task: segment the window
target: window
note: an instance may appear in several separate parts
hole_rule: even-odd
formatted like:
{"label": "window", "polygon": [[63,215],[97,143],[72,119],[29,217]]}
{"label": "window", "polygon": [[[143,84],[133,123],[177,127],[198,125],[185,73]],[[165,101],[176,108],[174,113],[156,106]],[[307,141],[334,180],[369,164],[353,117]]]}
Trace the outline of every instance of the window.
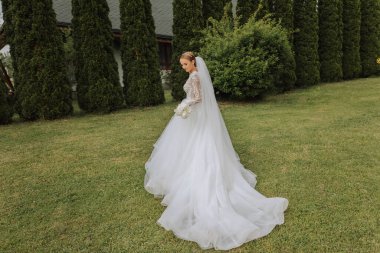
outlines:
{"label": "window", "polygon": [[159,45],[159,57],[160,65],[161,69],[170,70],[171,68],[172,47],[171,41],[165,40],[160,40],[158,41]]}

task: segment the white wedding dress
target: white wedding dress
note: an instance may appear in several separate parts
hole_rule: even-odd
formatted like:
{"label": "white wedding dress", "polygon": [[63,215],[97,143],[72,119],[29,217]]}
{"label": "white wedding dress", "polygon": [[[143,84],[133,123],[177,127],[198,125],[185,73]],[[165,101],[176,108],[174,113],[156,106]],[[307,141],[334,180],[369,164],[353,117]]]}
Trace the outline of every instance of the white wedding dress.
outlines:
{"label": "white wedding dress", "polygon": [[187,97],[181,102],[191,106],[191,114],[186,118],[174,115],[155,144],[152,154],[145,165],[146,171],[144,185],[146,190],[158,197],[163,197],[162,204],[167,206],[157,223],[166,229],[172,231],[177,237],[198,243],[201,248],[205,249],[212,248],[226,250],[237,247],[248,241],[262,237],[271,232],[275,226],[284,222],[284,212],[288,205],[288,200],[284,198],[267,198],[255,190],[256,178],[255,174],[243,167],[237,154],[234,150],[224,122],[216,101],[210,75],[202,58],[196,56],[196,62],[198,70],[191,73],[184,87]]}

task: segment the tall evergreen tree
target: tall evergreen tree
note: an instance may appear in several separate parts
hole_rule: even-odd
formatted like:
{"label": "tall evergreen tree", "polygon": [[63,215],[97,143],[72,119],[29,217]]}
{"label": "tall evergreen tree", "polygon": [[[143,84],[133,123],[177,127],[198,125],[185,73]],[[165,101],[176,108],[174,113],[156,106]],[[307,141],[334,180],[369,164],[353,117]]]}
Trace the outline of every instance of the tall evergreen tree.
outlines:
{"label": "tall evergreen tree", "polygon": [[342,21],[342,0],[318,0],[319,26],[319,49],[320,71],[320,75],[321,81],[326,82],[337,81],[341,80],[343,76],[342,65],[342,30],[343,26]]}
{"label": "tall evergreen tree", "polygon": [[12,63],[13,69],[17,69],[16,62],[17,62],[16,57],[17,53],[16,46],[18,46],[13,43],[14,39],[14,27],[13,22],[15,19],[13,16],[14,9],[11,4],[12,0],[1,0],[3,15],[3,19],[5,23],[3,24],[7,42],[10,46],[10,54],[12,59]]}
{"label": "tall evergreen tree", "polygon": [[224,12],[224,8],[226,4],[231,3],[231,0],[203,0],[202,3],[203,16],[206,22],[209,17],[215,18],[213,19],[220,20],[223,16]]}
{"label": "tall evergreen tree", "polygon": [[289,32],[289,39],[291,43],[292,41],[292,33],[294,29],[293,26],[294,21],[293,6],[293,0],[267,0],[270,13],[272,13],[274,18],[279,21],[280,21],[282,26]]}
{"label": "tall evergreen tree", "polygon": [[308,86],[316,84],[320,82],[319,69],[318,46],[318,17],[316,8],[317,4],[317,0],[294,0],[294,29],[298,30],[294,35],[294,47],[296,63],[296,73],[297,79],[296,86]]}
{"label": "tall evergreen tree", "polygon": [[245,24],[248,20],[257,10],[259,6],[260,0],[238,0],[237,3],[236,10],[236,14],[241,17],[240,22],[241,24]]}
{"label": "tall evergreen tree", "polygon": [[10,99],[8,95],[8,90],[5,84],[1,78],[0,80],[0,124],[6,124],[10,123],[13,115],[13,107],[11,103]]}
{"label": "tall evergreen tree", "polygon": [[124,77],[124,89],[127,105],[138,105],[142,106],[149,105],[155,105],[164,102],[164,94],[159,69],[160,69],[158,52],[154,22],[152,15],[152,8],[149,0],[137,0],[133,1],[125,0],[121,0],[120,5],[122,40],[122,57]]}
{"label": "tall evergreen tree", "polygon": [[361,0],[361,32],[360,51],[362,70],[362,76],[367,77],[375,74],[380,75],[380,64],[377,64],[377,59],[380,58],[380,0]]}
{"label": "tall evergreen tree", "polygon": [[[71,90],[69,82],[66,76],[64,61],[62,57],[63,53],[63,46],[62,37],[56,25],[56,19],[51,0],[33,0],[29,1],[16,0],[5,2],[6,12],[11,11],[5,15],[6,19],[12,19],[10,24],[13,30],[10,37],[11,53],[13,53],[15,85],[17,92],[16,108],[21,117],[27,120],[32,120],[40,118],[53,119],[65,116],[72,112],[71,97]],[[8,14],[13,15],[8,18]]]}
{"label": "tall evergreen tree", "polygon": [[342,47],[343,53],[343,58],[342,62],[343,70],[343,79],[351,79],[360,76],[361,71],[360,48],[360,25],[361,21],[360,0],[343,0],[343,43]]}
{"label": "tall evergreen tree", "polygon": [[185,96],[183,89],[184,82],[186,81],[188,75],[183,70],[180,66],[179,62],[179,58],[182,53],[186,51],[191,51],[198,52],[200,46],[199,42],[201,37],[201,32],[204,23],[202,15],[202,0],[196,0],[190,1],[186,0],[173,0],[173,33],[174,37],[173,42],[172,67],[172,72],[170,76],[172,87],[172,95],[174,99],[179,100]]}
{"label": "tall evergreen tree", "polygon": [[73,28],[73,40],[75,52],[75,61],[77,85],[77,93],[79,105],[83,110],[90,112],[108,112],[117,109],[123,105],[123,96],[119,78],[117,63],[113,54],[113,37],[111,21],[108,16],[109,12],[109,8],[106,0],[72,0]]}

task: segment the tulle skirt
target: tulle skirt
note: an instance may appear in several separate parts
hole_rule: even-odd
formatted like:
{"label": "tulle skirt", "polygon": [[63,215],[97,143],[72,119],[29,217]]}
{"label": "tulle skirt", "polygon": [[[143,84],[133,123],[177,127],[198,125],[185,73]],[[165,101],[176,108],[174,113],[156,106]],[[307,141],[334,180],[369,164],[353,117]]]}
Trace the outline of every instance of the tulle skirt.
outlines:
{"label": "tulle skirt", "polygon": [[248,241],[267,235],[275,226],[284,223],[284,212],[288,205],[288,200],[284,198],[267,198],[255,190],[256,178],[255,174],[243,167],[237,154],[225,147],[229,144],[222,145],[214,140],[212,136],[199,122],[196,107],[189,118],[184,119],[178,116],[174,115],[155,144],[152,154],[145,165],[146,171],[144,183],[145,189],[156,197],[163,197],[162,204],[167,206],[157,222],[167,230],[171,230],[176,236],[185,240],[194,241],[203,249],[213,248],[222,250],[226,250],[237,247]]}

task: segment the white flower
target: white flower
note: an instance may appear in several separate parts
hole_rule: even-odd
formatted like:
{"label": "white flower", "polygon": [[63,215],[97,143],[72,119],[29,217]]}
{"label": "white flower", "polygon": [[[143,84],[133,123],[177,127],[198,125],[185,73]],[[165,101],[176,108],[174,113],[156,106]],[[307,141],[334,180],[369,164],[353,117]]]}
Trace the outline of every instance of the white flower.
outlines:
{"label": "white flower", "polygon": [[186,118],[190,115],[191,111],[191,107],[188,104],[184,103],[180,103],[174,111],[177,116],[180,116],[185,119]]}
{"label": "white flower", "polygon": [[186,118],[190,115],[191,111],[191,107],[187,105],[188,106],[185,106],[181,114],[181,117],[185,119]]}

